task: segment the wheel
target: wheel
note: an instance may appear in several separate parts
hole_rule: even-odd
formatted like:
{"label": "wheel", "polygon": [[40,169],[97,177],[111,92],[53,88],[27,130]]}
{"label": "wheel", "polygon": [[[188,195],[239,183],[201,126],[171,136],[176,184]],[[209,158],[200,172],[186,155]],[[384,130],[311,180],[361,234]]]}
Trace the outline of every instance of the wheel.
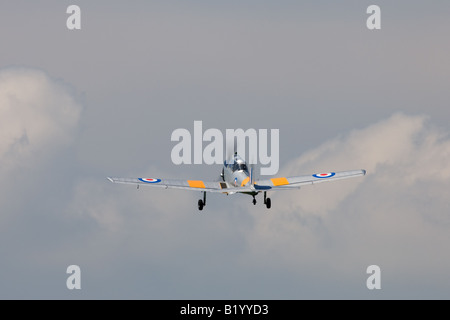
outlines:
{"label": "wheel", "polygon": [[252,199],[254,200],[252,201],[255,206],[257,202],[256,199]]}
{"label": "wheel", "polygon": [[203,210],[204,204],[202,200],[200,200],[202,199],[198,200],[198,208],[200,211]]}
{"label": "wheel", "polygon": [[266,200],[266,205],[267,209],[270,209],[271,207],[271,200],[272,199],[268,198]]}

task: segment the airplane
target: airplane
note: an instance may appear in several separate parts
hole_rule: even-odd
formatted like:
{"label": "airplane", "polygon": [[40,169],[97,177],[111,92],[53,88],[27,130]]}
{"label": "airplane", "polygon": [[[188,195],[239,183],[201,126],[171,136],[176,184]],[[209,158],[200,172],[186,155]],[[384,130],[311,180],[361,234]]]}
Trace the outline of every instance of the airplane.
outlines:
{"label": "airplane", "polygon": [[267,191],[298,189],[302,186],[324,182],[356,177],[366,175],[366,170],[357,170],[336,172],[318,173],[308,175],[289,177],[279,177],[262,180],[254,181],[253,166],[249,169],[245,161],[235,152],[230,162],[224,161],[221,177],[221,181],[186,180],[176,179],[142,178],[117,178],[107,177],[108,180],[114,183],[132,184],[137,186],[144,185],[168,189],[169,188],[201,191],[203,194],[203,199],[198,199],[198,210],[202,211],[206,203],[206,192],[212,192],[230,194],[241,193],[250,195],[254,198],[252,202],[255,206],[257,202],[255,196],[260,193],[264,193],[264,203],[267,209],[271,209],[271,199],[267,197]]}

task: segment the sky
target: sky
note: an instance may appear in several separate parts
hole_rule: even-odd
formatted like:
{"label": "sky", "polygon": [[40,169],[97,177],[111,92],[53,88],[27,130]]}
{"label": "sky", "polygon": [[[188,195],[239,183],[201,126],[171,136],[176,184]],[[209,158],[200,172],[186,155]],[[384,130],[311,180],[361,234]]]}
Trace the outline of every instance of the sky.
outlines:
{"label": "sky", "polygon": [[[94,1],[1,1],[0,19],[0,257],[0,299],[449,299],[450,241],[450,105],[450,44],[448,40],[450,5],[448,1],[275,1]],[[202,121],[204,129],[279,129],[279,177],[365,168],[367,176],[270,194],[273,208],[266,210],[259,195],[256,207],[247,195],[208,194],[207,206],[201,213],[196,209],[200,193],[112,184],[105,178],[109,176],[218,180],[222,165],[176,165],[171,161],[172,132],[181,127],[193,132],[194,121]],[[67,6],[74,4],[81,8],[81,30],[67,30]],[[381,30],[369,30],[366,25],[368,5],[381,7]],[[66,285],[69,265],[80,266],[81,289],[69,290]],[[380,266],[381,289],[367,289],[367,266]]]}

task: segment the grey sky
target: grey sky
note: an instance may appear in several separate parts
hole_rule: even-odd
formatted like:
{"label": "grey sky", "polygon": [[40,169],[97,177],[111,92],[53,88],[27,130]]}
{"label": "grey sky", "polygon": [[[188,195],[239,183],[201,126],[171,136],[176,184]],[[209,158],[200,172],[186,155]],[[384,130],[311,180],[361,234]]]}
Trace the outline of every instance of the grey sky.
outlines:
{"label": "grey sky", "polygon": [[[450,265],[448,250],[450,221],[448,196],[450,172],[449,110],[450,44],[448,40],[450,4],[446,1],[340,1],[276,1],[185,2],[117,1],[3,1],[0,16],[0,180],[0,298],[144,298],[156,299],[201,298],[216,299],[387,298],[449,298],[450,286],[447,275]],[[179,128],[193,129],[193,120],[203,120],[203,128],[280,128],[280,174],[297,175],[331,170],[368,169],[367,177],[272,195],[272,210],[252,205],[250,196],[209,195],[206,209],[200,215],[195,207],[199,193],[173,190],[158,190],[109,184],[105,176],[148,176],[217,179],[221,167],[204,165],[176,166],[170,160],[172,130]],[[82,9],[82,31],[69,31],[66,27],[66,6],[75,3]],[[370,32],[366,27],[366,8],[373,3],[382,7],[382,30]],[[366,287],[366,268],[375,263],[382,269],[382,290],[370,292]],[[82,269],[82,290],[66,290],[66,268],[75,263]]]}

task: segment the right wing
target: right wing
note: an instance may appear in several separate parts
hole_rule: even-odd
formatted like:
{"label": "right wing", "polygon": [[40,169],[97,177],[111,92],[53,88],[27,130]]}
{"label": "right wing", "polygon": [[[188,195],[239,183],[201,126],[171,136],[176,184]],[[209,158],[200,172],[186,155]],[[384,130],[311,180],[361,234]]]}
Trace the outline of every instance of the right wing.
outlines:
{"label": "right wing", "polygon": [[354,170],[352,171],[333,172],[323,173],[319,173],[311,175],[289,177],[285,177],[273,178],[266,180],[260,180],[256,182],[254,186],[256,190],[262,191],[267,190],[284,190],[288,189],[299,188],[304,185],[309,185],[323,182],[334,181],[342,179],[351,178],[365,175],[367,170]]}

